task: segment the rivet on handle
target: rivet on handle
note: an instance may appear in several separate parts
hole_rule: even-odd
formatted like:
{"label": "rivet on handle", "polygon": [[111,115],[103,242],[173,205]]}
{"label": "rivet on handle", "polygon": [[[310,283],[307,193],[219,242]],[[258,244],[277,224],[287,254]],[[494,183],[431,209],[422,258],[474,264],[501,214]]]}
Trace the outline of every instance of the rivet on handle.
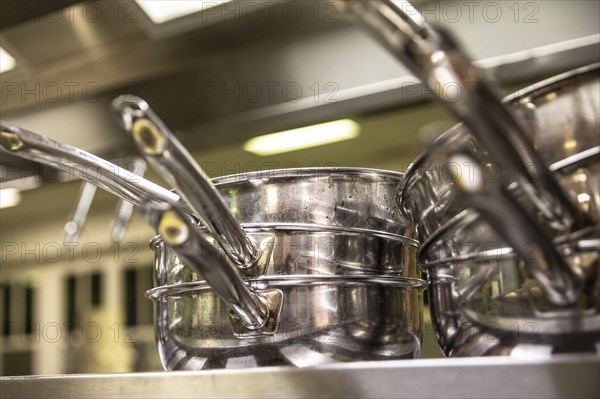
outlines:
{"label": "rivet on handle", "polygon": [[167,142],[166,138],[156,126],[156,125],[149,120],[144,118],[139,118],[133,124],[133,128],[132,133],[135,140],[139,145],[139,146],[147,155],[156,155],[161,153],[165,150]]}

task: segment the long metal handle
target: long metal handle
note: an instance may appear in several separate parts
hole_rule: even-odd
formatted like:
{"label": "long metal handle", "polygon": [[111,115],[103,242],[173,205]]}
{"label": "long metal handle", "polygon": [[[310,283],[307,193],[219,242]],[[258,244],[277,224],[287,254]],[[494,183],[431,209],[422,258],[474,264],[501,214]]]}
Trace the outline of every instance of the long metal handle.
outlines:
{"label": "long metal handle", "polygon": [[[479,212],[489,223],[492,228],[518,253],[525,263],[525,265],[545,291],[549,300],[557,305],[565,305],[573,303],[578,297],[580,293],[582,279],[569,266],[553,245],[551,238],[547,236],[529,212],[523,208],[508,190],[497,180],[486,179],[480,166],[468,156],[461,154],[449,155],[448,164],[454,166],[448,169],[452,175],[457,191],[464,201]],[[469,174],[454,167],[462,164],[476,167],[469,169]]]}
{"label": "long metal handle", "polygon": [[82,185],[77,198],[75,207],[71,213],[67,222],[64,227],[65,233],[64,244],[75,244],[77,241],[80,233],[84,224],[96,191],[96,186],[88,182],[84,182]]}
{"label": "long metal handle", "polygon": [[124,129],[132,134],[140,151],[165,180],[171,184],[206,225],[217,241],[236,264],[245,267],[251,266],[257,258],[258,252],[253,243],[247,236],[236,220],[212,183],[209,178],[179,141],[151,109],[145,101],[135,96],[127,95],[113,100],[112,109]]}
{"label": "long metal handle", "polygon": [[50,139],[10,124],[4,121],[0,121],[0,146],[16,156],[45,164],[82,179],[106,190],[130,202],[135,205],[139,205],[149,199],[153,199],[171,202],[176,202],[180,199],[178,195],[137,175],[99,157],[82,150]]}
{"label": "long metal handle", "polygon": [[[132,203],[123,199],[120,199],[117,205],[111,225],[111,238],[113,242],[117,243],[123,240],[127,226],[132,216],[134,207]],[[126,165],[126,169],[139,176],[143,177],[146,167],[146,163],[141,157],[134,157],[129,159]]]}
{"label": "long metal handle", "polygon": [[164,240],[188,266],[202,275],[214,290],[237,314],[247,329],[261,329],[267,322],[270,316],[269,303],[264,297],[250,289],[241,278],[236,268],[212,245],[203,237],[193,220],[182,212],[179,206],[172,204],[159,204],[152,201],[143,204],[140,209],[146,220],[158,230]]}
{"label": "long metal handle", "polygon": [[521,126],[491,90],[491,86],[481,70],[474,66],[454,39],[446,32],[425,23],[414,7],[407,1],[342,0],[341,4],[349,10],[349,15],[370,29],[383,44],[436,94],[449,109],[454,114],[465,124],[488,151],[490,155],[503,170],[504,185],[510,184],[516,175],[528,197],[545,216],[554,228],[563,231],[584,223],[578,209],[548,170],[527,138]]}

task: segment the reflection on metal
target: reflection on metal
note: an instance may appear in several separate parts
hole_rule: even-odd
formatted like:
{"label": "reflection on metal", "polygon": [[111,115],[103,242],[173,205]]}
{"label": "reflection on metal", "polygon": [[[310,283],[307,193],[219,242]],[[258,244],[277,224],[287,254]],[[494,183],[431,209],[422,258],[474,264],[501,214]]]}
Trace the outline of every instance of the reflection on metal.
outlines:
{"label": "reflection on metal", "polygon": [[233,358],[230,358],[227,360],[225,368],[228,369],[251,368],[257,366],[256,358],[251,355],[247,356]]}
{"label": "reflection on metal", "polygon": [[300,344],[294,344],[280,350],[281,354],[293,365],[299,367],[306,367],[331,363],[336,363],[336,360],[325,354],[312,350],[309,348]]}

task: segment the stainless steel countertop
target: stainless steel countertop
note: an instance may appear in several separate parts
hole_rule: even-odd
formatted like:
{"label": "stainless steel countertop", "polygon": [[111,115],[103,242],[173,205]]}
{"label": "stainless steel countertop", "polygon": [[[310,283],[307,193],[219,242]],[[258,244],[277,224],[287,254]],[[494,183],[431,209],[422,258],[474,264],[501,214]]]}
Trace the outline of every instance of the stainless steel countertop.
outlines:
{"label": "stainless steel countertop", "polygon": [[168,372],[113,374],[94,374],[6,377],[0,378],[0,398],[58,397],[65,398],[209,398],[287,398],[291,397],[310,398],[482,398],[600,398],[600,358],[595,355],[581,356],[562,356],[549,359],[519,359],[504,357],[437,359],[349,363],[309,368],[274,367],[242,370],[221,370],[186,372]]}

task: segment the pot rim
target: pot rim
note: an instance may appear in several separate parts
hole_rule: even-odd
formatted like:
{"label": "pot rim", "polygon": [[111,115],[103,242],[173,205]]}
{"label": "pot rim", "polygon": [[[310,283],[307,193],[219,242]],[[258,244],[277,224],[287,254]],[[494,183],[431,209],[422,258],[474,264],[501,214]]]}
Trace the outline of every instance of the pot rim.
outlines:
{"label": "pot rim", "polygon": [[[518,257],[514,252],[512,247],[502,241],[503,247],[494,248],[489,250],[476,252],[450,257],[428,261],[424,261],[425,254],[429,252],[434,245],[447,238],[451,234],[455,235],[456,231],[464,227],[475,226],[480,215],[467,209],[459,213],[435,230],[420,246],[417,253],[417,262],[418,266],[424,269],[440,265],[444,265],[456,262],[473,261],[498,261]],[[566,257],[571,253],[580,253],[600,251],[600,239],[596,238],[599,231],[597,226],[587,226],[573,232],[557,237],[553,241],[554,245],[562,249]]]}
{"label": "pot rim", "polygon": [[216,177],[210,180],[216,185],[222,185],[232,183],[238,183],[243,181],[258,180],[267,180],[298,177],[319,177],[331,175],[358,176],[387,177],[402,181],[404,180],[405,174],[401,172],[373,168],[345,167],[328,166],[326,167],[309,167],[287,168],[261,170],[244,172]]}
{"label": "pot rim", "polygon": [[[427,261],[422,260],[423,255],[420,252],[417,257],[417,263],[419,268],[426,270],[440,266],[460,266],[464,262],[494,262],[506,260],[517,260],[520,256],[515,253],[512,247],[505,246],[505,247],[465,254],[457,256]],[[574,246],[569,246],[561,252],[566,252],[565,256],[569,256],[575,254],[581,254],[591,252],[598,252],[600,249],[600,239],[583,239],[574,243]],[[567,244],[562,244],[563,247],[567,247]]]}
{"label": "pot rim", "polygon": [[[266,276],[248,279],[243,280],[260,290],[262,285],[266,285],[270,288],[285,287],[311,286],[324,285],[346,286],[370,284],[376,284],[382,286],[394,286],[402,288],[423,290],[427,285],[426,281],[421,279],[404,277],[380,275],[346,276],[332,276],[311,275],[307,276]],[[156,300],[163,297],[176,296],[186,293],[197,291],[212,290],[205,280],[166,285],[152,288],[146,291],[145,296],[151,299]]]}
{"label": "pot rim", "polygon": [[[419,248],[419,242],[412,238],[397,234],[364,228],[328,225],[296,223],[241,223],[240,225],[245,231],[253,233],[253,232],[278,231],[284,232],[289,231],[314,232],[325,232],[340,233],[350,235],[361,235],[386,239],[402,243],[414,248]],[[159,234],[150,240],[149,244],[151,248],[156,248],[163,240]]]}

